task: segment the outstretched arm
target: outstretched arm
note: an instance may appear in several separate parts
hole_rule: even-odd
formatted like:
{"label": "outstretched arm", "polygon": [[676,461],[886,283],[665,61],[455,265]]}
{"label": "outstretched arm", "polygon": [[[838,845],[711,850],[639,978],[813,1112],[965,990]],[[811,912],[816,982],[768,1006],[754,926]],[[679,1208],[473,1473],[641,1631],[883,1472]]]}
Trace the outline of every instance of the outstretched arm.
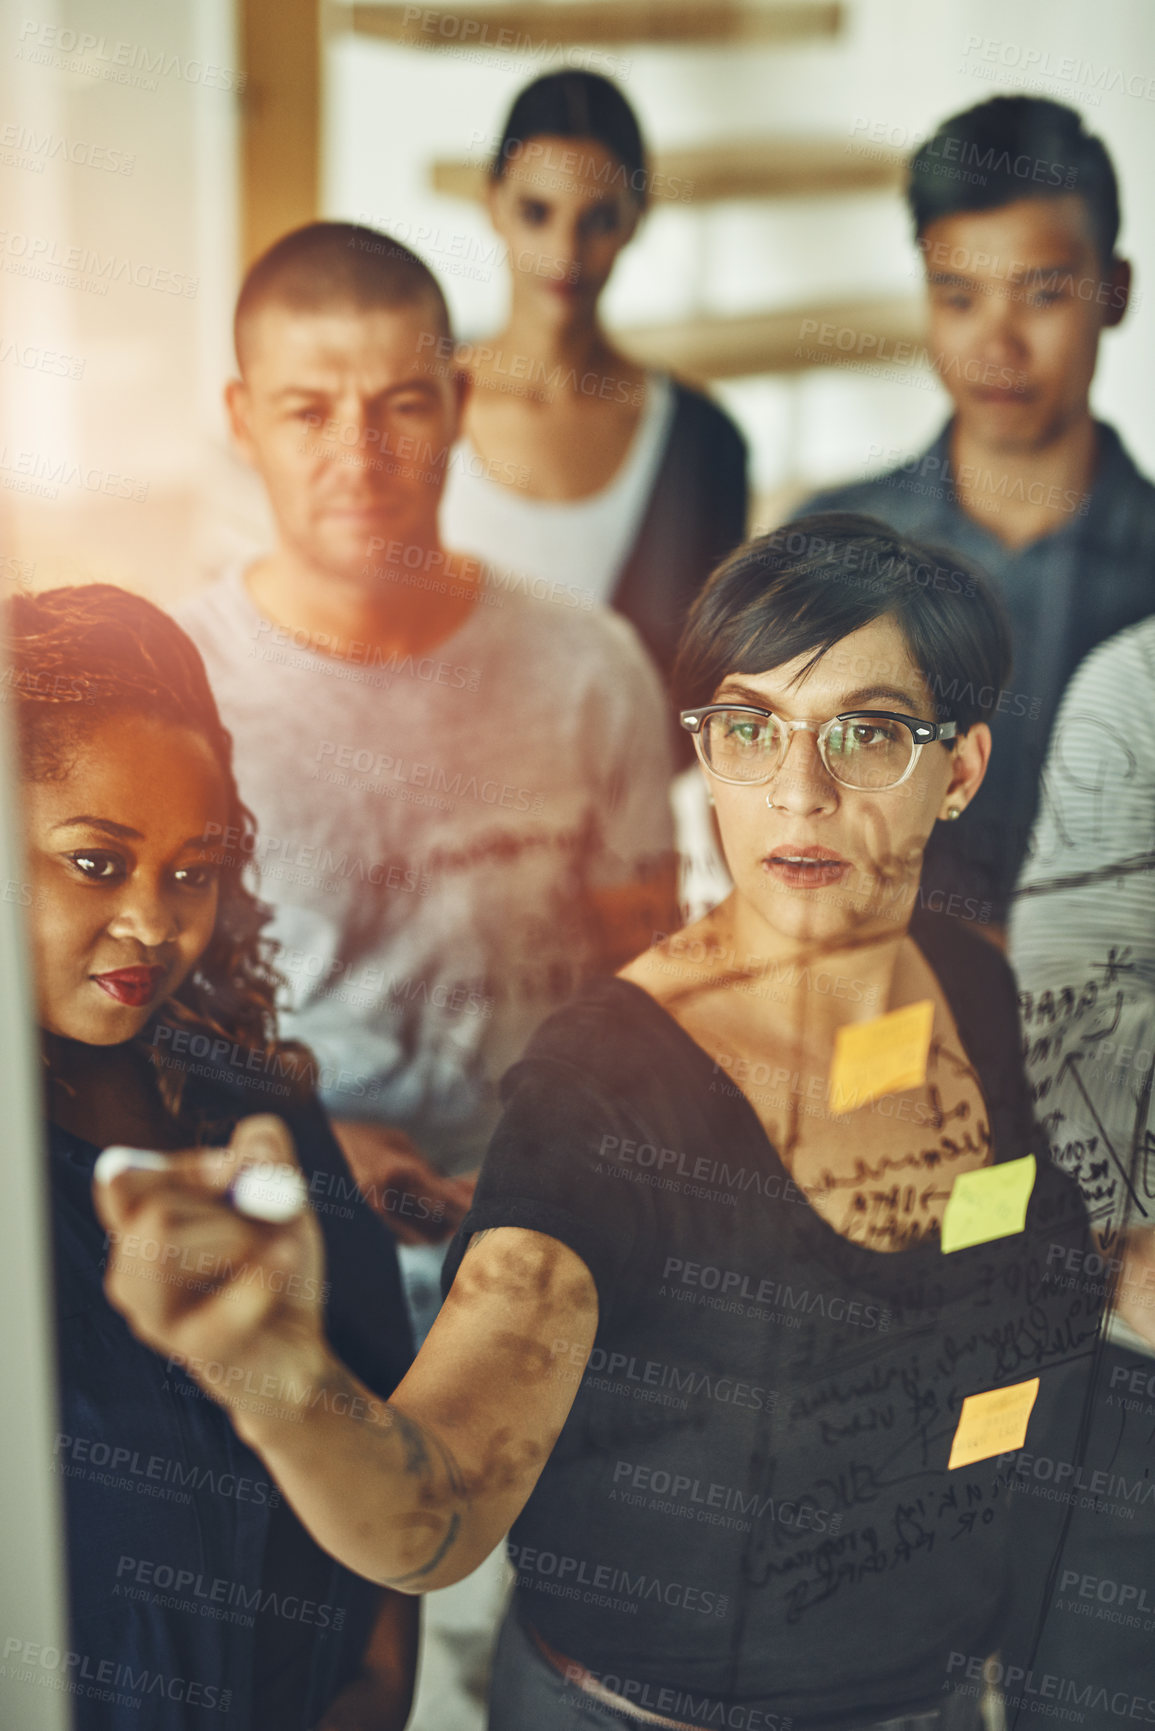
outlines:
{"label": "outstretched arm", "polygon": [[569,1412],[597,1327],[597,1292],[586,1264],[556,1239],[514,1227],[476,1234],[441,1313],[408,1374],[388,1402],[380,1400],[335,1357],[323,1333],[324,1268],[320,1232],[309,1210],[279,1227],[250,1219],[230,1208],[224,1194],[241,1164],[295,1162],[291,1137],[279,1119],[243,1120],[227,1151],[176,1156],[165,1172],[128,1172],[97,1189],[97,1205],[112,1242],[107,1294],[142,1339],[177,1363],[228,1411],[239,1434],[261,1456],[316,1541],[357,1573],[412,1594],[452,1584],[471,1572],[500,1540],[525,1504]]}

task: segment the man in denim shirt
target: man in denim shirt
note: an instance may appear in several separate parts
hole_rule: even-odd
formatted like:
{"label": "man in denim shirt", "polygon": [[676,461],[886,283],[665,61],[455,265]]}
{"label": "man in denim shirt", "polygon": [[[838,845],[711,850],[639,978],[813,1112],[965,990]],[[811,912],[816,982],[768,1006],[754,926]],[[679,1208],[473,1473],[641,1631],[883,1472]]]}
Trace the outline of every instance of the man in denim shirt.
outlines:
{"label": "man in denim shirt", "polygon": [[1014,672],[992,721],[995,743],[987,779],[961,824],[939,833],[926,852],[921,903],[997,929],[1005,925],[1013,885],[1028,842],[1048,736],[1065,685],[1081,659],[1102,640],[1145,617],[1155,607],[1155,488],[1138,472],[1113,428],[1094,419],[1088,402],[1101,332],[1120,323],[1128,302],[1131,269],[1115,252],[1120,212],[1116,180],[1107,152],[1074,110],[1046,99],[998,97],[947,120],[911,159],[907,194],[929,286],[929,355],[953,402],[954,415],[927,451],[901,461],[898,450],[885,453],[897,465],[875,479],[822,493],[806,509],[861,511],[986,569],[1006,603],[1013,628]]}

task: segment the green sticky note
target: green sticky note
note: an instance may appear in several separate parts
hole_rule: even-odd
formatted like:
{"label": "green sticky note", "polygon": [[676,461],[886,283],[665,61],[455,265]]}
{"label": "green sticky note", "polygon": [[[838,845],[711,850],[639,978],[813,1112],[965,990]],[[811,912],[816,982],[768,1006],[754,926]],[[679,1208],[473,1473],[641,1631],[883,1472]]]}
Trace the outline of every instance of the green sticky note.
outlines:
{"label": "green sticky note", "polygon": [[946,1253],[1024,1231],[1027,1208],[1036,1178],[1036,1159],[1032,1154],[1002,1164],[963,1172],[956,1178],[944,1211],[941,1233],[941,1249]]}

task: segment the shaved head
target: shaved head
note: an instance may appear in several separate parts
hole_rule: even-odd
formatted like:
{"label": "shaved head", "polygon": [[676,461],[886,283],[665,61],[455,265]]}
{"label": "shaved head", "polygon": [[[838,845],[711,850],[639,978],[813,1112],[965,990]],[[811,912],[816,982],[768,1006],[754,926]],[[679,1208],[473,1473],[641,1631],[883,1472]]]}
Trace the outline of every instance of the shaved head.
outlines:
{"label": "shaved head", "polygon": [[316,221],[279,238],[248,270],[238,298],[234,322],[234,338],[239,369],[244,377],[256,322],[267,307],[278,306],[300,313],[345,309],[359,312],[419,306],[428,312],[430,330],[443,337],[451,336],[447,304],[432,271],[415,253],[381,232],[353,223]]}

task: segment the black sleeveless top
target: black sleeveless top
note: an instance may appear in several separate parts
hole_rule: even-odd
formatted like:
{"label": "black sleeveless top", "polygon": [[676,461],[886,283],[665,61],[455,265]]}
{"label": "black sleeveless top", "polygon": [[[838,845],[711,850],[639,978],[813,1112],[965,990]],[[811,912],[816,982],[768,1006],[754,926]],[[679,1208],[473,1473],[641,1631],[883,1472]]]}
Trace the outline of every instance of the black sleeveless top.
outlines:
{"label": "black sleeveless top", "polygon": [[[1048,1162],[1020,1069],[1013,977],[997,950],[947,920],[921,920],[911,930],[945,990],[987,1104],[996,1162],[1033,1152],[1040,1163],[1025,1233],[944,1256],[936,1243],[882,1254],[841,1237],[797,1190],[750,1104],[702,1048],[641,988],[619,979],[593,984],[545,1023],[503,1084],[505,1110],[445,1270],[449,1285],[474,1230],[512,1224],[564,1241],[586,1263],[598,1287],[599,1323],[594,1350],[564,1430],[510,1539],[520,1615],[554,1647],[645,1707],[699,1724],[832,1724],[921,1710],[962,1670],[957,1656],[982,1657],[997,1647],[1010,1576],[1009,1456],[947,1471],[949,1452],[965,1396],[1041,1377],[1026,1446],[1077,1428],[1078,1388],[1099,1324],[1095,1293],[1049,1271],[1088,1238],[1078,1189]],[[895,1121],[896,1152],[916,1151],[930,1139],[919,1124]],[[555,1362],[574,1350],[558,1338]]]}

